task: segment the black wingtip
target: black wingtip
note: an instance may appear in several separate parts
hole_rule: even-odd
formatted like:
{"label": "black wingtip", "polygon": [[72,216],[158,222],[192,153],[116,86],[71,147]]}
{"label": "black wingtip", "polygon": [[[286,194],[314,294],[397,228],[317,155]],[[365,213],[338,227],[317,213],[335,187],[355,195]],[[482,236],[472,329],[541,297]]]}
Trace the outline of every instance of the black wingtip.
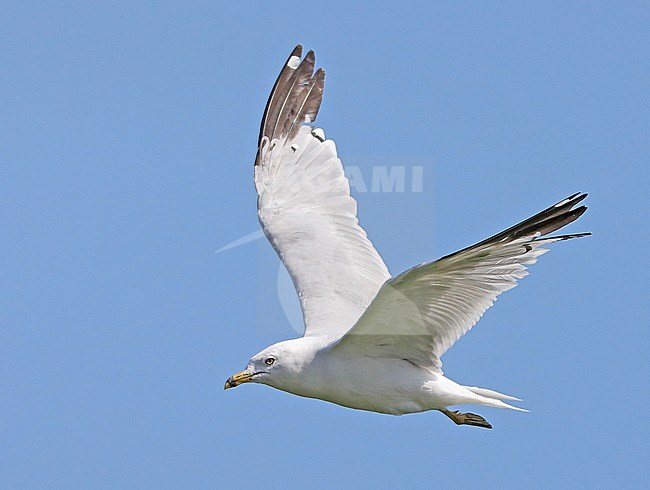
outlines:
{"label": "black wingtip", "polygon": [[547,210],[562,208],[573,208],[577,204],[585,199],[588,195],[587,193],[577,192],[573,194],[558,202]]}
{"label": "black wingtip", "polygon": [[552,240],[561,241],[568,240],[576,238],[581,238],[589,236],[593,235],[592,234],[591,232],[583,232],[581,233],[569,234],[553,236],[540,239],[541,240]]}
{"label": "black wingtip", "polygon": [[[574,221],[580,217],[587,210],[587,206],[574,207],[589,195],[586,193],[577,192],[558,202],[554,205],[519,223],[499,233],[460,251],[442,258],[446,258],[466,251],[475,248],[498,242],[510,242],[518,238],[525,236],[533,236],[537,234],[538,238],[552,233]],[[578,234],[574,236],[588,236],[585,234]],[[566,239],[563,235],[561,239]]]}
{"label": "black wingtip", "polygon": [[294,56],[296,56],[300,58],[302,55],[303,46],[299,43],[294,48],[290,56],[290,58]]}
{"label": "black wingtip", "polygon": [[309,50],[301,62],[301,66],[302,65],[304,64],[309,65],[310,70],[313,70],[313,68],[315,64],[315,53],[313,50]]}

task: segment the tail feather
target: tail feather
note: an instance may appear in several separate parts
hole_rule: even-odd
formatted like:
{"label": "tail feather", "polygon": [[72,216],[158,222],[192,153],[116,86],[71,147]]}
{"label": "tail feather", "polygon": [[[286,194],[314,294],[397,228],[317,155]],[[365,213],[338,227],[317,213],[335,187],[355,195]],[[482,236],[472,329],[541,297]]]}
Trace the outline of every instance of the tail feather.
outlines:
{"label": "tail feather", "polygon": [[480,404],[499,408],[506,408],[518,411],[528,412],[528,410],[511,405],[504,402],[501,400],[522,401],[521,399],[507,395],[491,390],[482,388],[465,386],[466,389],[483,398]]}
{"label": "tail feather", "polygon": [[483,388],[466,386],[464,387],[476,394],[489,398],[501,400],[522,401],[521,399],[508,395],[504,394],[491,390]]}
{"label": "tail feather", "polygon": [[529,410],[514,406],[506,403],[500,400],[489,398],[484,398],[484,400],[481,404],[488,406],[491,406],[499,408],[506,408],[518,411],[529,412]]}

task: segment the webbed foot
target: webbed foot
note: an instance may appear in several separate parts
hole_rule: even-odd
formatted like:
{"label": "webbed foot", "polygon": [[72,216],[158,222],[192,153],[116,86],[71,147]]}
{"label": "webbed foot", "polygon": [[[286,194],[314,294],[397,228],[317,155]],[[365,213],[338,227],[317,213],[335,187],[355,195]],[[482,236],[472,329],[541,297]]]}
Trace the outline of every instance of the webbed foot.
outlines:
{"label": "webbed foot", "polygon": [[459,411],[439,410],[448,417],[455,423],[458,425],[468,425],[486,428],[491,429],[492,425],[486,420],[481,416],[476,414],[470,413],[460,413]]}

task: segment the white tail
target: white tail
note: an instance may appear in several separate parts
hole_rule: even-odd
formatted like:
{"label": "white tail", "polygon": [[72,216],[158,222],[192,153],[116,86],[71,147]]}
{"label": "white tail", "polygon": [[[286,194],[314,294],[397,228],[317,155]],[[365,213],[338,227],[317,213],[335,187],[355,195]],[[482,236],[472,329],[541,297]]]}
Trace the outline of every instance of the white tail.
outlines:
{"label": "white tail", "polygon": [[468,390],[484,398],[485,398],[483,405],[503,408],[507,408],[519,411],[528,412],[528,410],[513,406],[500,400],[522,401],[521,399],[484,388],[464,386]]}
{"label": "white tail", "polygon": [[476,394],[489,398],[501,400],[522,401],[521,399],[508,395],[503,394],[492,390],[476,387],[464,386],[469,390]]}

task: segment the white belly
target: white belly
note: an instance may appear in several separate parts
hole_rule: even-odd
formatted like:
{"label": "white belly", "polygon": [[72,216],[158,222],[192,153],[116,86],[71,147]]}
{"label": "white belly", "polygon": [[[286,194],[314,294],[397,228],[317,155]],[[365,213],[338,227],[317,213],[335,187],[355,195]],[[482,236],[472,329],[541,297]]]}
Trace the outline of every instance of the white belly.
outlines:
{"label": "white belly", "polygon": [[276,387],[300,396],[320,399],[351,408],[398,415],[442,408],[458,403],[458,391],[455,387],[462,388],[451,380],[401,359],[387,359],[359,358],[345,360],[338,359],[332,360],[324,359],[305,368],[295,380]]}

